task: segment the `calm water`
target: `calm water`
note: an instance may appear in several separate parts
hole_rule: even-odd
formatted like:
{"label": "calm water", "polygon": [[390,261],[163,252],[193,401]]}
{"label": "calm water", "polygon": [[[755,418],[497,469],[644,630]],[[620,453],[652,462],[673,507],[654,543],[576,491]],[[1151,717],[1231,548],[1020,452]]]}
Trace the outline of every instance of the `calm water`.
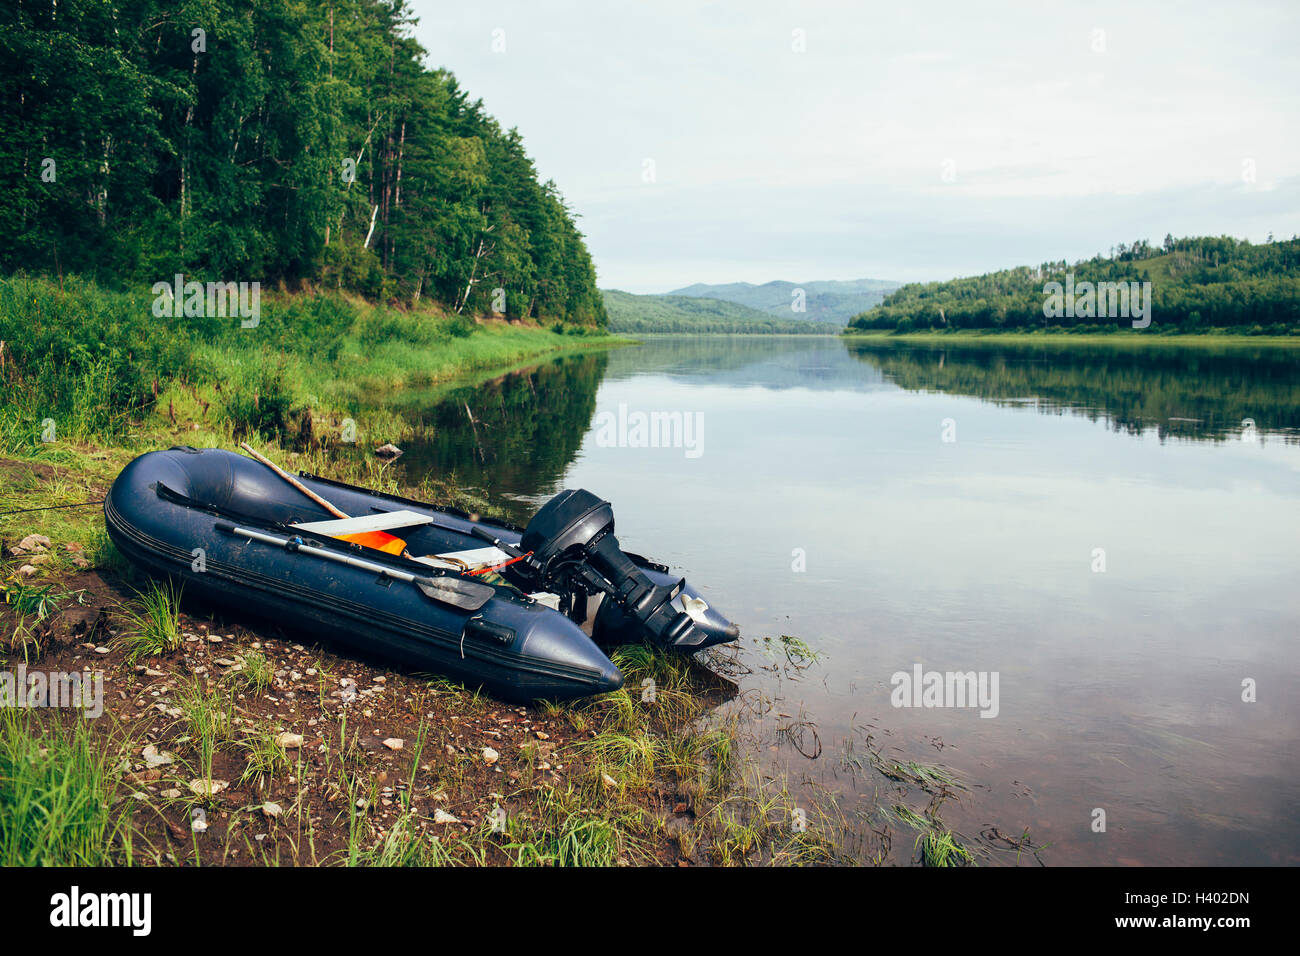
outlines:
{"label": "calm water", "polygon": [[[742,339],[672,339],[554,362],[421,400],[427,437],[409,448],[403,467],[454,473],[527,514],[562,485],[587,487],[613,501],[623,543],[685,573],[744,628],[742,695],[726,707],[742,714],[764,761],[788,773],[809,800],[822,788],[835,792],[859,830],[886,829],[884,807],[902,803],[921,813],[930,796],[871,770],[865,753],[951,768],[971,789],[941,805],[942,822],[978,848],[999,846],[995,833],[1032,836],[1045,863],[1300,863],[1300,763],[1296,741],[1300,712],[1300,350],[1187,347],[913,345],[754,337]],[[891,676],[920,664],[926,671],[997,672],[998,714],[984,719],[976,708],[898,708],[891,705]],[[623,405],[627,412],[683,412],[702,424],[697,449],[612,446],[593,426]],[[795,635],[823,655],[812,667],[796,671],[760,639]],[[891,861],[908,860],[915,836],[893,820]],[[1256,702],[1241,700],[1246,679],[1256,681]],[[1092,831],[1097,808],[1105,811],[1106,832]],[[1004,851],[980,862],[1014,863]]]}

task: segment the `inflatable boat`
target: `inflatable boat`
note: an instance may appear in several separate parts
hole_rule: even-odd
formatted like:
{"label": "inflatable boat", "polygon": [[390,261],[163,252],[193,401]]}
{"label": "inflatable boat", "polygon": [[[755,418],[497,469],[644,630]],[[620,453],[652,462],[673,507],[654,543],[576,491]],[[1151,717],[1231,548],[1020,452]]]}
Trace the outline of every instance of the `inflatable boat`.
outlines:
{"label": "inflatable boat", "polygon": [[176,448],[144,454],[125,466],[104,502],[107,531],[120,552],[147,573],[183,584],[184,594],[422,671],[445,675],[509,701],[564,700],[616,690],[624,678],[604,650],[619,644],[645,641],[665,651],[689,653],[738,638],[739,630],[669,569],[620,549],[609,503],[585,490],[563,490],[538,511],[526,528],[302,473],[295,478],[259,461],[221,449]]}

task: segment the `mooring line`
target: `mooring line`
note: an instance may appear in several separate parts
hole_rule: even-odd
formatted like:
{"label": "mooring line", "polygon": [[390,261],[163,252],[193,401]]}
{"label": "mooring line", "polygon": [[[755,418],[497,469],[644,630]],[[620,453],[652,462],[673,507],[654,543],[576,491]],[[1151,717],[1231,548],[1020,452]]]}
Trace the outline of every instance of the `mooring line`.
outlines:
{"label": "mooring line", "polygon": [[99,500],[76,504],[72,504],[35,508],[21,509],[9,511],[0,511],[0,516],[55,510],[77,508],[103,504],[106,499],[99,499]]}

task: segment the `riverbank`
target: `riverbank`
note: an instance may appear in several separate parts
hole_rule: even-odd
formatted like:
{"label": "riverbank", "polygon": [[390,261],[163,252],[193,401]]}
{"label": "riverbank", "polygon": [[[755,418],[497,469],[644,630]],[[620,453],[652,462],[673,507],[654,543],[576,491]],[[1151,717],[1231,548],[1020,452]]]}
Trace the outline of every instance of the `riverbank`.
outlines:
{"label": "riverbank", "polygon": [[199,301],[196,314],[176,317],[149,291],[111,291],[88,281],[14,277],[0,281],[0,381],[0,452],[61,439],[133,446],[148,440],[154,413],[226,439],[257,434],[295,448],[396,439],[402,424],[378,408],[392,391],[425,387],[480,369],[488,369],[558,352],[628,343],[591,326],[507,322],[495,317],[472,318],[431,305],[409,308],[384,307],[341,293],[267,293],[253,317],[243,319]]}
{"label": "riverbank", "polygon": [[[450,682],[335,653],[299,632],[254,624],[231,612],[190,607],[127,567],[104,534],[101,510],[94,507],[0,515],[4,603],[0,610],[0,673],[102,674],[102,693],[89,720],[63,709],[0,709],[0,863],[7,865],[690,865],[831,862],[841,858],[827,827],[790,828],[794,805],[789,792],[753,774],[742,751],[737,720],[709,719],[707,712],[731,694],[726,653],[702,664],[628,647],[613,656],[628,678],[622,691],[563,706],[512,707]],[[120,449],[63,445],[20,459],[0,458],[0,512],[74,504],[101,497],[126,456]],[[321,458],[311,468],[336,477],[470,505],[449,488],[400,488],[380,466]],[[286,468],[302,465],[306,456],[268,449]]]}
{"label": "riverbank", "polygon": [[1107,334],[1033,331],[1019,332],[989,332],[977,330],[967,330],[897,333],[889,331],[847,329],[841,337],[849,341],[866,340],[928,342],[986,342],[994,344],[1054,344],[1077,345],[1105,344],[1110,346],[1199,345],[1300,348],[1300,336],[1277,336],[1222,332],[1186,333],[1154,333],[1142,331],[1119,331]]}

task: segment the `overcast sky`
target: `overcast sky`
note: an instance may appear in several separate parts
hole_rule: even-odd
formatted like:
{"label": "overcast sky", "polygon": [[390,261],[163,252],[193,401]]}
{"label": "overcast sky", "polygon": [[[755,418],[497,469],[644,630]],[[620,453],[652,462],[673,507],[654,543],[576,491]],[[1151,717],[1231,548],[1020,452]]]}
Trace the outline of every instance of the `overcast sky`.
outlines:
{"label": "overcast sky", "polygon": [[943,278],[1047,260],[1080,258],[1136,238],[1225,233],[1256,240],[1300,234],[1300,2],[1047,3],[889,2],[529,0],[453,3],[414,0],[418,39],[506,128],[517,125],[543,179],[553,178],[579,215],[603,287],[659,293],[697,282],[879,278],[905,280]]}

